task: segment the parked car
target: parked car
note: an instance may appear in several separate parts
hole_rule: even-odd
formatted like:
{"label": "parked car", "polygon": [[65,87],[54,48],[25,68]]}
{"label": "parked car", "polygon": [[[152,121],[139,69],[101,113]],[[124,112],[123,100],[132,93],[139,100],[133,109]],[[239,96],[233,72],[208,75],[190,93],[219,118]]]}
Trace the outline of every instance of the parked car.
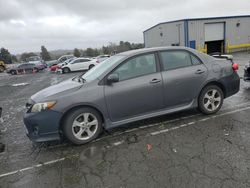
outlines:
{"label": "parked car", "polygon": [[109,55],[100,55],[95,58],[95,59],[97,63],[100,63],[105,60],[109,58],[111,56]]}
{"label": "parked car", "polygon": [[245,81],[249,82],[250,80],[250,62],[245,66],[244,71],[244,79],[243,77],[244,81]]}
{"label": "parked car", "polygon": [[75,57],[68,59],[61,63],[51,66],[50,69],[51,72],[55,72],[59,70],[57,69],[62,69],[60,68],[66,65],[73,60],[77,58]]}
{"label": "parked car", "polygon": [[98,137],[103,128],[108,129],[139,120],[190,109],[198,107],[201,112],[205,114],[213,114],[219,111],[223,103],[224,99],[238,92],[239,90],[240,79],[235,68],[230,61],[222,59],[217,59],[189,48],[181,47],[164,47],[160,48],[150,48],[130,51],[115,55],[103,62],[86,73],[40,91],[31,97],[26,105],[27,109],[24,120],[27,130],[27,134],[30,139],[37,142],[59,139],[61,134],[75,144],[84,144]]}
{"label": "parked car", "polygon": [[229,54],[228,54],[214,53],[213,54],[209,54],[216,58],[222,59],[226,59],[231,61],[233,64],[233,55]]}
{"label": "parked car", "polygon": [[14,75],[18,74],[33,73],[39,72],[39,70],[35,64],[29,63],[25,63],[21,64],[15,67],[11,67],[10,69],[7,69],[7,73]]}
{"label": "parked car", "polygon": [[69,55],[65,55],[61,56],[57,61],[59,62],[56,64],[62,63],[68,59],[74,58],[75,56],[71,54]]}
{"label": "parked car", "polygon": [[77,58],[73,60],[66,65],[65,65],[61,67],[62,71],[62,73],[68,73],[72,71],[77,71],[88,70],[92,68],[96,65],[99,64],[94,60],[92,60],[88,58]]}
{"label": "parked car", "polygon": [[42,70],[46,68],[47,66],[47,64],[42,60],[40,56],[32,56],[26,59],[26,60],[28,63],[35,64],[38,69],[38,70]]}

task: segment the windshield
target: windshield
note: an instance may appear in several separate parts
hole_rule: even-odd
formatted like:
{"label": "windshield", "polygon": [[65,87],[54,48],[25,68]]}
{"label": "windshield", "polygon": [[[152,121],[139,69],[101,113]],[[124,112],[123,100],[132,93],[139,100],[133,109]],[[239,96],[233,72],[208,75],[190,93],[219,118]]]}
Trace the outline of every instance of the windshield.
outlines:
{"label": "windshield", "polygon": [[107,70],[122,59],[125,57],[123,56],[118,55],[111,57],[108,59],[104,61],[100,64],[99,65],[94,67],[81,77],[83,78],[83,79],[87,81],[87,82],[92,81],[96,79]]}

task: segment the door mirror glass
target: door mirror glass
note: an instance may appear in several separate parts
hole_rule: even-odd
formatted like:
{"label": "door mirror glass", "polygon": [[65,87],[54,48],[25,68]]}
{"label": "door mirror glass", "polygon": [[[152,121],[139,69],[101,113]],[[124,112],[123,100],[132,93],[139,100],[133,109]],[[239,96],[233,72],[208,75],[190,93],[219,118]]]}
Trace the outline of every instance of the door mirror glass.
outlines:
{"label": "door mirror glass", "polygon": [[108,84],[115,83],[113,82],[118,82],[119,81],[119,77],[118,74],[110,74],[107,78],[107,79]]}

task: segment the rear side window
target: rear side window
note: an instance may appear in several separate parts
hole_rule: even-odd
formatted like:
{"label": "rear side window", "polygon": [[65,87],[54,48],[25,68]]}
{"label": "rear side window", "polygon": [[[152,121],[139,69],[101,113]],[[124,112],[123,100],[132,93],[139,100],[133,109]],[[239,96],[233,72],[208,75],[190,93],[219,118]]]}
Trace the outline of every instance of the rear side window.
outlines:
{"label": "rear side window", "polygon": [[117,68],[113,73],[114,73],[118,74],[119,78],[120,81],[129,79],[145,75],[155,73],[156,71],[156,64],[155,55],[153,54],[148,54],[146,55],[142,55],[131,59],[126,62]]}
{"label": "rear side window", "polygon": [[201,60],[196,57],[197,56],[191,55],[192,64],[194,65],[198,65],[203,63],[200,61]]}
{"label": "rear side window", "polygon": [[164,70],[171,70],[184,67],[191,66],[192,64],[190,56],[191,55],[187,52],[183,51],[166,51],[164,52],[160,52],[160,54],[162,61]]}

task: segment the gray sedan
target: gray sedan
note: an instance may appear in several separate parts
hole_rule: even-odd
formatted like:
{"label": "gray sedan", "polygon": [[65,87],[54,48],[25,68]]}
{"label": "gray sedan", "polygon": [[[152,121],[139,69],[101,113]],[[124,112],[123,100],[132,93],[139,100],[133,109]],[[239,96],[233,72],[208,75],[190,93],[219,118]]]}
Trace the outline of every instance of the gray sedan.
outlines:
{"label": "gray sedan", "polygon": [[26,105],[27,109],[24,119],[28,137],[32,140],[38,142],[59,139],[63,136],[75,144],[84,144],[98,137],[102,130],[116,127],[128,123],[144,119],[194,108],[198,108],[203,114],[212,114],[217,112],[221,108],[224,99],[238,92],[239,90],[240,79],[236,71],[237,67],[229,61],[212,57],[189,48],[181,47],[164,47],[160,48],[153,48],[130,51],[115,55],[106,60],[83,75],[71,79],[45,89],[33,95]]}

